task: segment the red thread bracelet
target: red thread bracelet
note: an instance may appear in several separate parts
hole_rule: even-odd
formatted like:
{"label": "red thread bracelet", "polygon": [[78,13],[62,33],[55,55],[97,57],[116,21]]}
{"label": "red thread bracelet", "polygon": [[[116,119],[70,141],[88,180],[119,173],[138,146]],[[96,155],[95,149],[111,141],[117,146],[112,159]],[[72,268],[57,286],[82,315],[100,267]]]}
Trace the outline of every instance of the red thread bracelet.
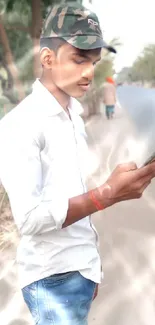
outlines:
{"label": "red thread bracelet", "polygon": [[93,190],[91,190],[90,193],[90,197],[93,203],[97,209],[99,211],[104,209],[104,207],[96,198]]}

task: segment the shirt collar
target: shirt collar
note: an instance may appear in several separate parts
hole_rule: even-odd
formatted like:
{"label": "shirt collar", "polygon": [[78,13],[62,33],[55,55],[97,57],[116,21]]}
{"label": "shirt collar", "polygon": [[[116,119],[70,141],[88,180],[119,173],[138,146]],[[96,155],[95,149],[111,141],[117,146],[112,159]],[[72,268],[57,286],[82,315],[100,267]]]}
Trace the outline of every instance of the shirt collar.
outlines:
{"label": "shirt collar", "polygon": [[[41,82],[40,82],[38,78],[34,83],[32,87],[32,94],[35,95],[43,107],[44,113],[46,112],[48,116],[52,116],[57,115],[62,112],[64,112],[64,110],[57,100],[55,98]],[[72,98],[71,97],[69,107],[72,111],[73,109],[73,103],[74,99]]]}

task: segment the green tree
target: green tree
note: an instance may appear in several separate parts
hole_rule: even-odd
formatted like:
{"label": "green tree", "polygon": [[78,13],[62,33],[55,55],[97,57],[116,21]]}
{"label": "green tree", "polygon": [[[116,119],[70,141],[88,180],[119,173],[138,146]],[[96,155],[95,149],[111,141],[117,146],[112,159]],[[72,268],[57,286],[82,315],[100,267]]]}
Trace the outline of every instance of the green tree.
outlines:
{"label": "green tree", "polygon": [[111,76],[113,76],[114,72],[113,63],[113,59],[107,57],[107,58],[105,57],[100,63],[99,62],[97,66],[96,67],[95,72],[94,83],[96,88],[101,86],[104,81],[105,81],[106,77]]}
{"label": "green tree", "polygon": [[[97,88],[105,81],[106,77],[111,76],[115,73],[114,66],[114,58],[112,54],[108,51],[105,49],[103,49],[102,52],[102,56],[101,60],[97,66],[96,65],[95,74],[94,83]],[[119,38],[115,37],[109,43],[109,45],[117,50],[121,45]]]}
{"label": "green tree", "polygon": [[[6,11],[7,15],[11,13],[11,15],[7,17],[8,22],[10,18],[11,22],[11,27],[12,27],[16,30],[26,32],[31,40],[33,45],[32,49],[33,49],[32,53],[33,61],[33,73],[34,77],[38,77],[38,66],[39,68],[38,55],[39,42],[42,26],[43,20],[48,8],[52,3],[57,2],[54,0],[53,1],[47,0],[19,0],[21,1],[15,0],[7,0],[6,3]],[[21,12],[22,14],[22,20],[21,17]]]}
{"label": "green tree", "polygon": [[[14,82],[14,83],[18,90],[18,96],[19,100],[23,99],[24,97],[24,91],[18,74],[18,70],[14,61],[14,59],[12,51],[10,47],[10,43],[9,40],[3,21],[3,14],[5,7],[5,2],[2,0],[1,0],[0,7],[0,42],[2,46],[1,45],[0,57],[3,58],[1,57],[5,58],[3,60],[1,59],[1,66],[6,69],[7,74],[8,78],[11,76]],[[6,90],[7,88],[5,89],[5,83],[3,78],[1,74],[1,83],[3,86],[3,90]],[[10,80],[11,82],[11,77]]]}
{"label": "green tree", "polygon": [[36,77],[38,77],[40,71],[39,58],[39,43],[40,35],[42,27],[42,23],[49,9],[52,4],[60,2],[62,0],[20,0],[0,0],[0,37],[2,45],[0,48],[0,57],[4,57],[6,65],[10,71],[10,75],[13,79],[15,88],[18,95],[20,101],[24,96],[24,90],[20,81],[24,82],[25,87],[29,89],[29,86]]}
{"label": "green tree", "polygon": [[[103,49],[101,55],[101,60],[97,65],[95,69],[95,73],[93,83],[91,88],[90,89],[81,101],[82,101],[83,105],[88,107],[89,115],[89,116],[97,114],[99,112],[100,104],[101,100],[103,99],[102,90],[102,85],[105,81],[106,77],[111,76],[113,76],[115,72],[114,67],[114,58],[112,54],[108,51],[105,49]],[[119,38],[115,38],[111,40],[110,45],[116,49],[117,50],[121,44]]]}
{"label": "green tree", "polygon": [[133,81],[140,81],[144,82],[146,81],[150,82],[155,83],[155,44],[151,44],[143,48],[142,52],[139,56],[135,61],[132,66],[130,70],[130,80]]}
{"label": "green tree", "polygon": [[[16,59],[19,60],[19,67],[22,66],[23,58],[28,51],[29,55],[28,56],[30,60],[30,53],[32,58],[29,62],[27,71],[30,72],[29,77],[32,79],[32,75],[35,78],[38,77],[40,71],[39,58],[39,42],[43,21],[50,8],[54,3],[65,2],[69,3],[70,2],[74,3],[77,2],[82,3],[82,0],[67,1],[55,0],[5,0],[5,14],[3,18],[6,29],[13,48],[15,52]],[[16,45],[12,44],[14,39],[16,39]],[[23,72],[22,78],[25,79],[25,75]],[[15,38],[11,37],[15,34]],[[29,51],[31,47],[32,51]],[[33,65],[33,69],[32,71],[32,63]]]}

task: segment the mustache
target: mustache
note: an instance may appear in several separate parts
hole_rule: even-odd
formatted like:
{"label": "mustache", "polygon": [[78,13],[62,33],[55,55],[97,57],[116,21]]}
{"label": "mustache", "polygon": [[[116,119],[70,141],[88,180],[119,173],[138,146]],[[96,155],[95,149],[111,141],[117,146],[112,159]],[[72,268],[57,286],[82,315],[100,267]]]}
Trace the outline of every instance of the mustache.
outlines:
{"label": "mustache", "polygon": [[66,79],[61,78],[63,79],[60,79],[60,82],[63,87],[65,87],[71,85],[90,85],[92,84],[92,80],[85,79],[81,79],[80,81],[73,77]]}

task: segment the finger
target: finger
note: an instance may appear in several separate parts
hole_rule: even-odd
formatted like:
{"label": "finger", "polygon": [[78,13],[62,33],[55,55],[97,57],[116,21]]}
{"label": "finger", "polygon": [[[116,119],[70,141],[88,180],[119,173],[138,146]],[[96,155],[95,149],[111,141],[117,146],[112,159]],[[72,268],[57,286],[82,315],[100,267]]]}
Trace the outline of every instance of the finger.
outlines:
{"label": "finger", "polygon": [[133,171],[135,178],[135,179],[139,179],[150,175],[151,176],[152,174],[152,178],[155,177],[155,162],[152,162],[151,164],[144,167],[142,167],[134,171]]}
{"label": "finger", "polygon": [[147,182],[147,184],[150,184],[151,182],[152,177],[149,175],[150,176],[146,176],[137,181],[136,179],[136,181],[132,181],[132,185],[131,186],[135,189],[133,190],[140,192],[141,194],[141,191]]}
{"label": "finger", "polygon": [[145,183],[150,182],[151,182],[151,180],[155,177],[152,173],[144,177],[140,180],[142,185],[142,187]]}
{"label": "finger", "polygon": [[151,181],[147,182],[146,182],[142,188],[141,191],[142,194],[149,185],[150,185]]}
{"label": "finger", "polygon": [[150,185],[151,181],[147,181],[149,182],[144,182],[146,183],[142,185],[144,186],[138,186],[137,190],[136,188],[135,190],[132,195],[133,196],[129,198],[133,199],[137,199],[141,197],[146,188]]}
{"label": "finger", "polygon": [[146,174],[144,173],[148,173],[148,174],[155,171],[155,161],[153,161],[153,162],[143,167],[139,168],[139,170],[140,172]]}

